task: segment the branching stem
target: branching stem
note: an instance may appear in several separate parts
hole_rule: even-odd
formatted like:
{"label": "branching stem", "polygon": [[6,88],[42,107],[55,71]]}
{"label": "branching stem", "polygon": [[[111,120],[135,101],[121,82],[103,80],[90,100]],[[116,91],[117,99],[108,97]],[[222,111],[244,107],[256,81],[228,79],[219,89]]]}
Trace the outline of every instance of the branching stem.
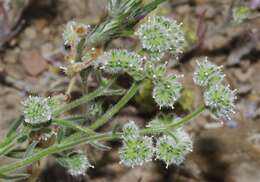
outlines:
{"label": "branching stem", "polygon": [[[0,167],[0,173],[3,174],[13,171],[17,169],[28,165],[45,157],[55,153],[70,149],[82,144],[97,141],[105,141],[118,139],[122,137],[122,133],[113,133],[109,132],[107,133],[101,133],[103,134],[98,133],[90,136],[83,133],[82,134],[82,135],[75,136],[73,140],[65,140],[59,144],[56,144],[46,149],[40,151],[27,158]],[[149,128],[143,129],[139,132],[144,135],[161,133],[165,131],[167,132],[170,129],[178,128],[179,126],[188,122],[196,117],[204,111],[205,111],[205,106],[201,106],[195,111],[191,113],[182,119],[178,122],[168,126],[166,128],[162,129],[163,128],[155,129],[157,128],[151,129]],[[107,120],[103,120],[103,122],[109,120],[109,117],[106,117]],[[96,125],[94,126],[100,126],[98,125],[100,124]]]}

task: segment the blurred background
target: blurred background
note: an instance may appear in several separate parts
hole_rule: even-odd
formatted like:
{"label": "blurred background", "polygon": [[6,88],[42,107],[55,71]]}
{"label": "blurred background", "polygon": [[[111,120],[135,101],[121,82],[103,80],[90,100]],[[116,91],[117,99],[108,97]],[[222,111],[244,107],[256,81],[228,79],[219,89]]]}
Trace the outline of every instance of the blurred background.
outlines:
{"label": "blurred background", "polygon": [[[167,170],[161,161],[147,163],[143,167],[129,168],[119,164],[117,149],[120,145],[119,141],[107,143],[114,149],[108,152],[98,151],[88,146],[81,146],[82,150],[87,151],[88,157],[95,168],[89,170],[85,177],[72,178],[63,168],[55,164],[51,158],[46,160],[37,179],[32,178],[24,181],[57,182],[80,181],[107,182],[105,181],[119,182],[260,182],[260,44],[260,0],[239,1],[225,0],[171,0],[161,5],[153,14],[164,15],[182,21],[189,45],[183,55],[180,55],[179,60],[169,60],[170,67],[169,72],[186,75],[181,80],[184,86],[183,96],[177,104],[174,111],[178,116],[191,112],[202,100],[202,91],[192,83],[192,75],[198,58],[207,56],[209,60],[218,65],[223,65],[227,83],[229,83],[232,89],[237,89],[238,97],[236,104],[237,108],[236,113],[231,120],[216,121],[206,114],[196,119],[191,123],[185,126],[194,139],[194,150],[181,166],[170,166]],[[58,67],[66,65],[64,58],[64,48],[62,42],[62,34],[65,22],[72,20],[76,20],[93,25],[99,24],[104,18],[106,14],[106,0],[0,0],[0,139],[2,139],[9,125],[21,112],[21,101],[25,99],[28,94],[47,96],[65,92],[69,80]],[[156,105],[149,98],[149,88],[147,93],[136,96],[103,130],[109,129],[116,123],[134,119],[140,126],[144,126],[157,113],[161,112]],[[108,48],[123,48],[134,49],[141,45],[135,37],[113,40]],[[250,12],[243,22],[237,24],[231,23],[233,9],[239,5],[246,6]],[[73,89],[71,97],[76,99],[82,93],[79,81]],[[0,159],[0,165],[9,161],[11,159]]]}

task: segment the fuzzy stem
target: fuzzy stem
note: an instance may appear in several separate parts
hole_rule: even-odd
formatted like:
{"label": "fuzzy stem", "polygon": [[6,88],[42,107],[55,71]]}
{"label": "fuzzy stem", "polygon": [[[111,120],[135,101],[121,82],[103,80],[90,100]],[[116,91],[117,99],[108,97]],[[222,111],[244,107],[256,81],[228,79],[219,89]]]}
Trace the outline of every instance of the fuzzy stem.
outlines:
{"label": "fuzzy stem", "polygon": [[104,94],[105,90],[111,86],[114,81],[115,80],[111,80],[104,86],[100,86],[99,88],[92,92],[78,99],[71,102],[56,110],[53,115],[55,117],[59,116],[60,114],[72,109],[79,106],[92,100]]}
{"label": "fuzzy stem", "polygon": [[122,97],[120,101],[109,110],[101,117],[93,123],[90,127],[93,130],[95,130],[102,126],[112,118],[127,102],[135,95],[138,90],[138,85],[137,83],[133,83],[131,87],[126,94]]}
{"label": "fuzzy stem", "polygon": [[206,107],[203,105],[201,106],[196,110],[186,116],[179,121],[175,123],[172,123],[164,127],[160,128],[146,128],[142,130],[141,129],[141,134],[142,134],[159,133],[170,130],[178,128],[178,127],[187,123],[199,116],[200,114],[206,110]]}
{"label": "fuzzy stem", "polygon": [[52,122],[60,126],[63,126],[78,130],[79,131],[84,132],[84,133],[89,135],[94,134],[95,134],[97,133],[92,130],[86,127],[83,127],[68,120],[54,119]]}

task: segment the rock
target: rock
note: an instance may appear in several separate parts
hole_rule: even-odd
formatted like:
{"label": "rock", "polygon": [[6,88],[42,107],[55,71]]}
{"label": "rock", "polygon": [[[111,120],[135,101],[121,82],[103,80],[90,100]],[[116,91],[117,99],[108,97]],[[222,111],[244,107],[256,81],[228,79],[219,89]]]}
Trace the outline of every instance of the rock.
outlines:
{"label": "rock", "polygon": [[33,51],[27,51],[23,53],[20,60],[23,65],[25,69],[30,75],[34,76],[38,75],[43,72],[43,71],[47,69],[48,65],[44,59],[36,50],[31,50]]}
{"label": "rock", "polygon": [[32,39],[31,40],[36,38],[37,37],[37,33],[34,28],[27,28],[25,31],[25,35],[28,39]]}

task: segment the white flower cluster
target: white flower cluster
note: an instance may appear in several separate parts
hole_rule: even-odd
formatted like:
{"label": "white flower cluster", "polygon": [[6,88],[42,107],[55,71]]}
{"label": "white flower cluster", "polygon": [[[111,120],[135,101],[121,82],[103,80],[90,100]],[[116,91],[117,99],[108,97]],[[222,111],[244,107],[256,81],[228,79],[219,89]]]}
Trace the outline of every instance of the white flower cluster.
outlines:
{"label": "white flower cluster", "polygon": [[83,152],[79,152],[70,156],[61,157],[57,159],[58,163],[67,169],[69,173],[70,174],[74,176],[85,175],[86,172],[88,168],[93,168],[85,154],[81,153]]}
{"label": "white flower cluster", "polygon": [[221,66],[217,66],[208,61],[208,59],[207,58],[203,59],[205,60],[197,61],[197,66],[194,73],[193,79],[195,84],[196,84],[203,87],[209,87],[210,85],[217,84],[217,83],[222,81],[225,75],[221,72]]}
{"label": "white flower cluster", "polygon": [[23,113],[24,115],[24,121],[29,124],[34,125],[45,123],[49,121],[51,119],[52,115],[52,109],[50,105],[49,104],[49,98],[40,97],[36,96],[30,96],[22,103],[24,107]]}
{"label": "white flower cluster", "polygon": [[177,77],[175,76],[169,76],[155,83],[153,91],[153,97],[158,105],[161,107],[173,107],[174,104],[180,96],[181,94],[182,85],[177,81]]}
{"label": "white flower cluster", "polygon": [[236,98],[235,93],[237,91],[229,89],[229,86],[225,86],[220,84],[218,84],[209,88],[204,94],[204,98],[206,106],[208,106],[209,110],[219,118],[225,118],[230,119],[230,115],[234,113],[235,111],[234,112],[235,107],[234,102]]}
{"label": "white flower cluster", "polygon": [[229,119],[231,114],[234,113],[234,107],[235,109],[234,102],[236,98],[235,93],[235,91],[230,90],[229,86],[225,86],[222,82],[225,75],[222,73],[221,68],[211,63],[205,58],[206,59],[202,61],[197,63],[197,66],[194,74],[193,79],[196,84],[205,88],[204,97],[205,104],[207,107],[216,117],[221,118],[227,118]]}
{"label": "white flower cluster", "polygon": [[51,120],[53,111],[63,104],[64,98],[62,95],[57,95],[59,96],[49,97],[29,96],[26,100],[22,102],[23,108],[24,122],[32,126],[37,126],[48,122]]}
{"label": "white flower cluster", "polygon": [[63,35],[64,45],[68,45],[74,47],[78,46],[77,45],[80,41],[82,37],[86,36],[89,31],[90,26],[88,25],[82,24],[84,23],[80,23],[73,21],[71,21],[67,23],[64,29]]}
{"label": "white flower cluster", "polygon": [[141,41],[142,47],[147,50],[151,52],[151,58],[156,60],[160,60],[160,58],[165,54],[163,53],[169,52],[175,55],[182,53],[183,50],[185,45],[185,37],[181,27],[181,24],[178,24],[175,20],[168,18],[160,16],[155,16],[153,17],[149,17],[148,21],[140,26],[137,31],[136,34],[139,38]]}
{"label": "white flower cluster", "polygon": [[106,72],[112,74],[117,74],[126,72],[127,73],[132,76],[135,80],[139,80],[143,79],[144,75],[143,76],[142,58],[137,54],[133,52],[130,52],[126,50],[115,49],[104,53],[103,55],[99,57],[95,63],[95,67],[99,67],[102,69]]}
{"label": "white flower cluster", "polygon": [[[139,135],[139,130],[133,121],[131,121],[123,127],[123,145],[119,152],[120,158],[122,163],[127,166],[132,167],[141,165],[147,161],[151,161],[155,154],[155,158],[161,160],[165,162],[167,166],[171,164],[175,164],[178,165],[182,163],[186,156],[192,149],[192,142],[188,134],[181,128],[177,129],[171,135],[165,134],[158,138],[154,137],[156,141],[156,145],[154,147],[153,142],[151,137],[143,136]],[[173,122],[178,122],[179,118],[171,120],[167,117],[163,118],[157,118],[148,126],[151,128],[163,128],[169,124]]]}
{"label": "white flower cluster", "polygon": [[162,160],[166,163],[167,167],[171,164],[175,164],[177,165],[181,164],[184,160],[186,155],[190,152],[192,151],[192,141],[187,133],[183,130],[179,128],[173,134],[173,136],[169,135],[164,135],[161,137],[157,139],[156,148],[155,146],[156,159]]}
{"label": "white flower cluster", "polygon": [[119,152],[119,154],[121,161],[120,163],[122,163],[127,166],[129,167],[140,166],[144,164],[146,162],[151,161],[153,156],[154,150],[152,139],[151,137],[146,137],[148,136],[141,137],[140,135],[140,137],[129,139],[124,139],[123,141],[123,145]]}

